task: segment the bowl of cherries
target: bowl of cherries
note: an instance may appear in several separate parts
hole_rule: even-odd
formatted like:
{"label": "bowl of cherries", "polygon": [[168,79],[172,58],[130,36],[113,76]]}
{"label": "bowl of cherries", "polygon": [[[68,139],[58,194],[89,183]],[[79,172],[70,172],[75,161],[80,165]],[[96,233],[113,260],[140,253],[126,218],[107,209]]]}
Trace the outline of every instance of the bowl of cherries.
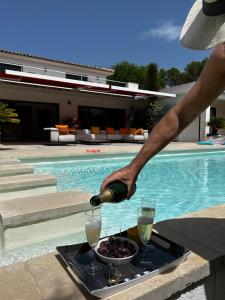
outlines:
{"label": "bowl of cherries", "polygon": [[95,251],[98,258],[102,261],[106,263],[112,263],[116,265],[120,265],[128,263],[135,257],[138,252],[139,248],[137,244],[137,243],[130,239],[123,237],[118,237],[114,236],[116,237],[108,237],[100,240],[95,248]]}

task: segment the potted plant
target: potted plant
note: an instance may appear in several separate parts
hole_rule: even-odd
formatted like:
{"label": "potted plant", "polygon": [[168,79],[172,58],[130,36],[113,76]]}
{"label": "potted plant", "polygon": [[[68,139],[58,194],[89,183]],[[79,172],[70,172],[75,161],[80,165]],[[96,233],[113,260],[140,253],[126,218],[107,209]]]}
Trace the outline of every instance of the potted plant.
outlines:
{"label": "potted plant", "polygon": [[152,129],[155,125],[160,119],[162,116],[162,107],[159,101],[155,99],[151,100],[149,100],[146,104],[145,110],[146,116],[147,128],[150,132]]}
{"label": "potted plant", "polygon": [[16,109],[9,108],[7,103],[0,102],[0,141],[1,143],[2,124],[7,123],[12,123],[19,124],[20,122],[20,118],[19,120],[18,115],[15,110]]}
{"label": "potted plant", "polygon": [[221,117],[213,117],[210,119],[211,120],[207,122],[207,126],[213,127],[212,128],[212,135],[218,135],[218,129],[225,129],[225,118]]}

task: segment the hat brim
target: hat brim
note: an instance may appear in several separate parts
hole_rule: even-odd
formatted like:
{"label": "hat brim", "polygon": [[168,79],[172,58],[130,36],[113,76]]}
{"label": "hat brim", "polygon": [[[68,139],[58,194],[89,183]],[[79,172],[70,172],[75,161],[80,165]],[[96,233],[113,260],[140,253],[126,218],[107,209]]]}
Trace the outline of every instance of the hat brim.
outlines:
{"label": "hat brim", "polygon": [[200,50],[211,48],[221,43],[225,42],[225,14],[217,16],[206,16],[202,11],[202,0],[197,0],[192,7],[188,15],[181,32],[180,41],[183,46],[189,48],[193,49]]}

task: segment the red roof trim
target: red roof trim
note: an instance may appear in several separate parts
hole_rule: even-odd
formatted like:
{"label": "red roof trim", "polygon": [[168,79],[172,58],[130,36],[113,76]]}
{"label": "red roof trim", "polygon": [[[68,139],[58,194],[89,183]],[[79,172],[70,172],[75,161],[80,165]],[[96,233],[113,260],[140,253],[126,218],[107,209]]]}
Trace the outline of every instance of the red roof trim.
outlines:
{"label": "red roof trim", "polygon": [[83,88],[87,90],[99,92],[103,92],[121,95],[137,96],[135,95],[144,96],[148,96],[150,97],[152,95],[147,94],[130,91],[125,91],[113,89],[113,90],[109,87],[110,88],[97,87],[84,85],[81,83],[73,83],[57,81],[44,79],[30,77],[15,75],[10,74],[0,73],[0,78],[2,78],[15,81],[15,83],[19,81],[19,82],[30,83],[46,85],[49,85],[61,87],[72,88],[76,89]]}

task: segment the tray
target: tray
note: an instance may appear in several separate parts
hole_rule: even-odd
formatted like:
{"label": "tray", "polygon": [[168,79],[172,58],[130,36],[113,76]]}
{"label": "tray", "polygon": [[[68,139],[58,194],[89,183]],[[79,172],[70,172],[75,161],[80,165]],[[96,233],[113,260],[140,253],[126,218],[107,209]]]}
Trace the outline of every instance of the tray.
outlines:
{"label": "tray", "polygon": [[[90,248],[87,243],[62,246],[56,248],[66,265],[67,269],[80,284],[81,282],[89,293],[99,298],[103,298],[119,292],[170,269],[185,261],[190,252],[189,250],[161,236],[155,232],[152,232],[150,244],[152,245],[152,253],[151,258],[152,266],[151,270],[143,271],[135,265],[135,260],[125,265],[117,266],[117,269],[122,275],[120,283],[113,286],[107,286],[107,275],[110,267],[96,258],[96,262],[101,265],[102,271],[94,276],[87,274],[85,267],[90,264],[91,260],[90,253]],[[119,235],[127,236],[127,232],[124,232]]]}

